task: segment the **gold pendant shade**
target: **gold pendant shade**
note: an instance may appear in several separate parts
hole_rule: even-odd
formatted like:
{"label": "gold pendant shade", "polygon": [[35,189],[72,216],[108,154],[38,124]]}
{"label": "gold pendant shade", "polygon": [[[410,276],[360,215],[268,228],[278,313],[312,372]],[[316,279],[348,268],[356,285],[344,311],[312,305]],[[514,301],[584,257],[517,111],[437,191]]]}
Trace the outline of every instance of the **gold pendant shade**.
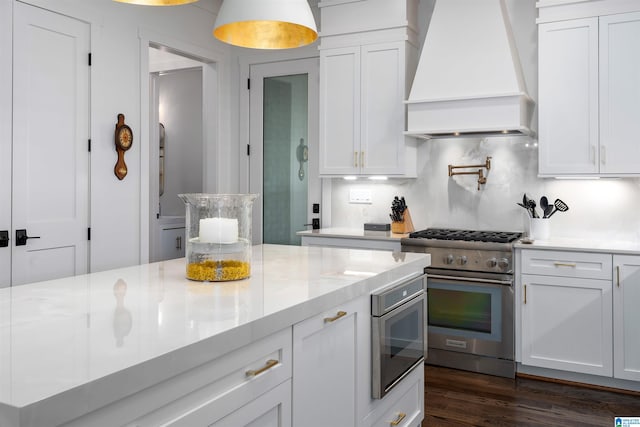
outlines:
{"label": "gold pendant shade", "polygon": [[139,5],[152,6],[171,6],[187,4],[196,2],[199,0],[113,0],[117,2]]}
{"label": "gold pendant shade", "polygon": [[213,32],[214,36],[225,43],[246,48],[265,49],[284,49],[305,46],[315,41],[318,37],[315,22],[307,0],[225,0],[220,8]]}

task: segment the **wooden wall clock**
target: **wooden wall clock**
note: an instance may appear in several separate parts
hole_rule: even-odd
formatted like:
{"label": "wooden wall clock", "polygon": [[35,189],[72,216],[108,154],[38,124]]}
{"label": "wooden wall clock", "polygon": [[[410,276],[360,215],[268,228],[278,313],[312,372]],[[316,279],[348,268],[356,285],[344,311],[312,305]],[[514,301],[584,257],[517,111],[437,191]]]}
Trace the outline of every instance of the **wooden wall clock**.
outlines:
{"label": "wooden wall clock", "polygon": [[117,178],[121,181],[127,174],[128,170],[124,160],[124,153],[131,148],[133,140],[133,134],[131,128],[124,123],[125,118],[124,114],[118,114],[118,120],[115,131],[115,143],[118,159],[114,168],[114,172]]}

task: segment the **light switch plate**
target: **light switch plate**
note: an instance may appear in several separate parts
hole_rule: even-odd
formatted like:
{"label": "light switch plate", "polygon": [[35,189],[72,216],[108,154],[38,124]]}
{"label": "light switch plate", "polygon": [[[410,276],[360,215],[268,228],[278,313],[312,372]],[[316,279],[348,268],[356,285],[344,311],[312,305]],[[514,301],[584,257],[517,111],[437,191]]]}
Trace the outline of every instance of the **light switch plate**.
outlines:
{"label": "light switch plate", "polygon": [[372,195],[370,189],[360,188],[351,188],[349,194],[349,203],[360,204],[372,204]]}

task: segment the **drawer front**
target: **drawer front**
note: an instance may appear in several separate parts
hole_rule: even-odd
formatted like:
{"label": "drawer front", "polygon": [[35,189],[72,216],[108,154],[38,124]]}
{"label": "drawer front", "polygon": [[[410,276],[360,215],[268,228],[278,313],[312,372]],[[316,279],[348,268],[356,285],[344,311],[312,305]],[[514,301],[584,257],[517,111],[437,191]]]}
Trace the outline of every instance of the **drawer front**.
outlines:
{"label": "drawer front", "polygon": [[596,279],[608,280],[612,280],[612,254],[559,251],[535,250],[522,250],[522,273],[527,274],[572,277]]}
{"label": "drawer front", "polygon": [[379,427],[411,427],[419,425],[424,417],[424,367],[417,367],[412,373],[403,380],[404,383],[394,389],[382,399],[383,404],[365,418],[365,426]]}
{"label": "drawer front", "polygon": [[[137,427],[150,426],[186,426],[190,427],[208,426],[246,404],[255,398],[289,379],[292,371],[292,338],[291,327],[239,349],[171,380],[173,386],[189,385],[192,391],[184,394],[155,411],[130,424]],[[166,386],[173,388],[171,383]]]}

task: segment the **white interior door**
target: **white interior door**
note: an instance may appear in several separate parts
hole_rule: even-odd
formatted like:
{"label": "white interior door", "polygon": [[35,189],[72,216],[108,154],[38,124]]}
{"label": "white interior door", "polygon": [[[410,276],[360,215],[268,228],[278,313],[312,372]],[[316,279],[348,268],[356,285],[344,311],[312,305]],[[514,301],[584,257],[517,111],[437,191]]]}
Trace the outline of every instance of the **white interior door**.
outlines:
{"label": "white interior door", "polygon": [[[12,285],[81,274],[87,272],[88,262],[89,136],[89,69],[90,29],[87,23],[15,1],[14,12],[13,67],[13,125],[12,246]],[[29,237],[23,245],[16,237],[20,230],[25,230]]]}
{"label": "white interior door", "polygon": [[318,172],[318,71],[319,67],[318,58],[311,58],[254,65],[250,66],[250,128],[249,191],[261,195],[254,204],[252,229],[253,243],[300,244],[300,239],[296,232],[307,229],[313,218],[319,218],[321,214],[312,212],[312,204],[321,202],[321,185]]}

